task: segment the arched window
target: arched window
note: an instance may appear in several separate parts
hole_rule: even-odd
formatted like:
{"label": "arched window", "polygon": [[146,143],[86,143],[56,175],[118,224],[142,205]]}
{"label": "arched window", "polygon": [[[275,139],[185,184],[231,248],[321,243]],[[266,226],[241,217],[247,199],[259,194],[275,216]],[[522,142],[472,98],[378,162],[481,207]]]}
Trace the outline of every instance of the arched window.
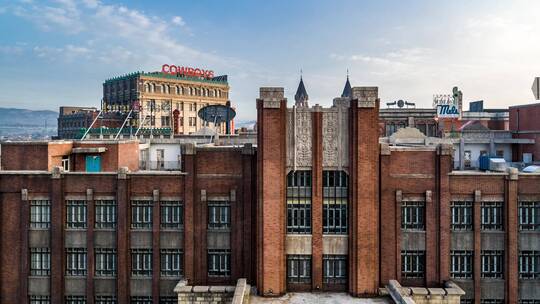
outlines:
{"label": "arched window", "polygon": [[146,92],[150,92],[150,85],[147,83],[145,83],[144,86],[144,91]]}
{"label": "arched window", "polygon": [[311,214],[312,212],[311,197],[312,176],[311,171],[291,171],[287,176],[287,189],[286,193],[287,209],[287,233],[296,234],[311,234],[312,219]]}
{"label": "arched window", "polygon": [[323,171],[323,234],[348,234],[348,176],[346,172],[342,171]]}
{"label": "arched window", "polygon": [[153,83],[151,83],[150,88],[152,93],[156,91],[156,85]]}

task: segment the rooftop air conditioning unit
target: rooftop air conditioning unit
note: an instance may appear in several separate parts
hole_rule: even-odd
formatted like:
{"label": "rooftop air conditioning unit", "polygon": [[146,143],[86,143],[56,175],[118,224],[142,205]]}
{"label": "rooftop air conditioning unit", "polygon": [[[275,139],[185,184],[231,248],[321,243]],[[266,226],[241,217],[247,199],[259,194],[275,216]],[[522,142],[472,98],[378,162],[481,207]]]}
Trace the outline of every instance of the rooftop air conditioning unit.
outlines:
{"label": "rooftop air conditioning unit", "polygon": [[505,160],[503,159],[505,158],[490,158],[489,161],[489,170],[492,171],[505,172],[507,168],[507,165]]}

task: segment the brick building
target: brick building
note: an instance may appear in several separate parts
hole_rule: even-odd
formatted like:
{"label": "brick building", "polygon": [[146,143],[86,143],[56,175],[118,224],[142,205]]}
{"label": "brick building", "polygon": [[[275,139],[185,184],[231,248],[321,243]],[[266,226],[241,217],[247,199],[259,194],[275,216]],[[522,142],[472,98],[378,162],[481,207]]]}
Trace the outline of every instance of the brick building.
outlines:
{"label": "brick building", "polygon": [[527,154],[530,156],[524,156],[525,158],[529,157],[531,161],[538,162],[540,161],[540,122],[538,118],[540,117],[540,103],[532,104],[514,106],[510,107],[510,130],[512,131],[515,138],[526,139],[533,139],[537,143],[533,146],[522,147],[515,152],[524,155],[522,154]]}
{"label": "brick building", "polygon": [[[466,290],[463,303],[537,303],[540,299],[540,174],[522,173],[511,167],[507,172],[453,171],[453,148],[445,144],[403,146],[379,142],[379,101],[377,87],[354,87],[343,97],[334,99],[333,107],[307,106],[307,92],[294,107],[289,108],[282,88],[261,88],[257,104],[257,147],[209,146],[182,145],[180,171],[127,170],[123,164],[98,172],[63,172],[53,164],[34,166],[11,165],[12,170],[0,171],[0,262],[0,303],[103,303],[173,303],[173,285],[183,277],[191,284],[231,284],[243,276],[264,296],[276,296],[292,291],[345,291],[359,297],[374,295],[392,279],[406,286],[438,287],[450,279]],[[77,151],[112,153],[112,147],[79,147],[75,142],[65,153],[70,155]],[[15,151],[2,144],[2,164]]]}
{"label": "brick building", "polygon": [[95,108],[61,106],[59,110],[58,125],[58,139],[81,139],[84,133],[85,129],[92,127],[93,128],[98,128],[102,127],[107,128],[117,128],[121,127],[126,115],[120,112],[102,113],[98,119],[100,112]]}

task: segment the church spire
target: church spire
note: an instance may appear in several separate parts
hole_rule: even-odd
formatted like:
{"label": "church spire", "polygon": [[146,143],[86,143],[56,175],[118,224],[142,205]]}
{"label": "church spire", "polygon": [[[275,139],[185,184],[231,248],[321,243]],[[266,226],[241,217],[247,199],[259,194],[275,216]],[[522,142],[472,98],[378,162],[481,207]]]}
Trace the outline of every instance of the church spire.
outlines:
{"label": "church spire", "polygon": [[304,85],[302,75],[302,71],[301,74],[300,82],[297,89],[295,96],[295,105],[298,107],[309,107],[308,102],[308,95]]}
{"label": "church spire", "polygon": [[352,89],[351,85],[349,81],[349,71],[347,68],[347,77],[346,81],[341,97],[351,97],[352,95]]}

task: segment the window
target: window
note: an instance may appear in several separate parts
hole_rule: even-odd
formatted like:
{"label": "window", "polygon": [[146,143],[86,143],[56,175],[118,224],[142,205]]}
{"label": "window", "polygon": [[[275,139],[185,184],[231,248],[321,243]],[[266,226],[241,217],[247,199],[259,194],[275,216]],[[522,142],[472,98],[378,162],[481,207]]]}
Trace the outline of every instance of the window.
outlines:
{"label": "window", "polygon": [[410,251],[402,250],[401,253],[401,274],[403,278],[424,278],[425,260],[425,251]]}
{"label": "window", "polygon": [[287,283],[304,283],[308,284],[311,283],[311,255],[287,255]]}
{"label": "window", "polygon": [[465,299],[461,298],[460,300],[460,304],[474,304],[474,299]]}
{"label": "window", "polygon": [[323,233],[328,234],[347,234],[348,230],[348,175],[343,171],[323,171]]}
{"label": "window", "polygon": [[116,304],[117,302],[116,297],[114,296],[105,296],[101,295],[103,296],[96,296],[95,299],[95,304]]}
{"label": "window", "polygon": [[425,230],[425,222],[424,218],[425,208],[425,202],[417,201],[403,201],[401,205],[402,219],[402,229],[409,230]]}
{"label": "window", "polygon": [[481,209],[482,216],[481,229],[484,230],[503,230],[503,202],[483,202]]}
{"label": "window", "polygon": [[208,276],[219,276],[221,277],[226,276],[230,276],[231,266],[230,255],[230,250],[226,249],[208,249]]}
{"label": "window", "polygon": [[65,303],[68,304],[86,304],[86,297],[84,296],[66,296],[65,299]]}
{"label": "window", "polygon": [[36,295],[32,295],[30,296],[29,297],[29,303],[32,304],[50,304],[50,296]]}
{"label": "window", "polygon": [[30,276],[50,276],[50,248],[30,248]]}
{"label": "window", "polygon": [[451,264],[451,270],[450,268],[452,278],[473,278],[473,258],[474,254],[473,251],[459,250],[455,250],[450,252]]}
{"label": "window", "polygon": [[149,200],[136,200],[132,202],[132,219],[131,228],[146,229],[152,229],[152,214],[153,202]]}
{"label": "window", "polygon": [[519,202],[519,220],[520,230],[532,230],[536,231],[540,230],[540,202]]}
{"label": "window", "polygon": [[50,228],[50,200],[30,200],[30,228]]}
{"label": "window", "polygon": [[78,229],[85,229],[87,226],[87,206],[85,200],[67,200],[66,220],[67,228]]}
{"label": "window", "polygon": [[481,299],[480,303],[483,304],[503,304],[505,303],[504,299]]}
{"label": "window", "polygon": [[464,230],[469,231],[473,230],[473,203],[469,201],[455,201],[451,203],[451,229],[455,231]]}
{"label": "window", "polygon": [[131,249],[132,271],[132,276],[152,276],[152,249]]}
{"label": "window", "polygon": [[100,229],[112,229],[116,228],[116,220],[117,216],[116,211],[116,200],[95,200],[95,228]]}
{"label": "window", "polygon": [[153,304],[152,297],[150,296],[132,296],[130,299],[130,304]]}
{"label": "window", "polygon": [[66,248],[66,275],[75,276],[83,276],[87,274],[87,252],[86,248]]}
{"label": "window", "polygon": [[496,150],[496,156],[499,158],[504,158],[504,150]]}
{"label": "window", "polygon": [[161,249],[161,276],[181,276],[183,271],[182,272],[183,266],[183,255],[182,250],[178,249]]}
{"label": "window", "polygon": [[164,127],[169,127],[170,125],[170,117],[168,116],[161,116],[161,126]]}
{"label": "window", "polygon": [[161,215],[161,228],[183,228],[183,206],[181,201],[161,201],[160,205]]}
{"label": "window", "polygon": [[521,299],[517,302],[520,304],[540,304],[540,299]]}
{"label": "window", "polygon": [[70,165],[69,156],[63,156],[62,159],[61,164],[62,162],[62,167],[65,172],[69,172],[70,170]]}
{"label": "window", "polygon": [[296,234],[311,234],[311,190],[312,182],[311,171],[292,171],[287,176],[287,233]]}
{"label": "window", "polygon": [[471,159],[472,161],[471,151],[467,150],[465,150],[464,153],[464,164],[465,168],[470,168],[471,166]]}
{"label": "window", "polygon": [[116,276],[117,268],[117,260],[116,249],[110,248],[95,248],[95,276]]}
{"label": "window", "polygon": [[540,278],[540,251],[520,251],[519,258],[519,277],[522,279],[536,279]]}
{"label": "window", "polygon": [[323,282],[326,284],[347,284],[347,255],[323,255]]}
{"label": "window", "polygon": [[208,201],[208,229],[224,229],[230,227],[231,217],[230,211],[231,207],[229,202],[225,201]]}
{"label": "window", "polygon": [[503,262],[504,264],[503,255],[503,251],[495,250],[482,250],[481,255],[481,261],[482,269],[481,278],[503,278]]}
{"label": "window", "polygon": [[178,302],[178,297],[172,296],[161,296],[159,299],[159,304],[177,304]]}

